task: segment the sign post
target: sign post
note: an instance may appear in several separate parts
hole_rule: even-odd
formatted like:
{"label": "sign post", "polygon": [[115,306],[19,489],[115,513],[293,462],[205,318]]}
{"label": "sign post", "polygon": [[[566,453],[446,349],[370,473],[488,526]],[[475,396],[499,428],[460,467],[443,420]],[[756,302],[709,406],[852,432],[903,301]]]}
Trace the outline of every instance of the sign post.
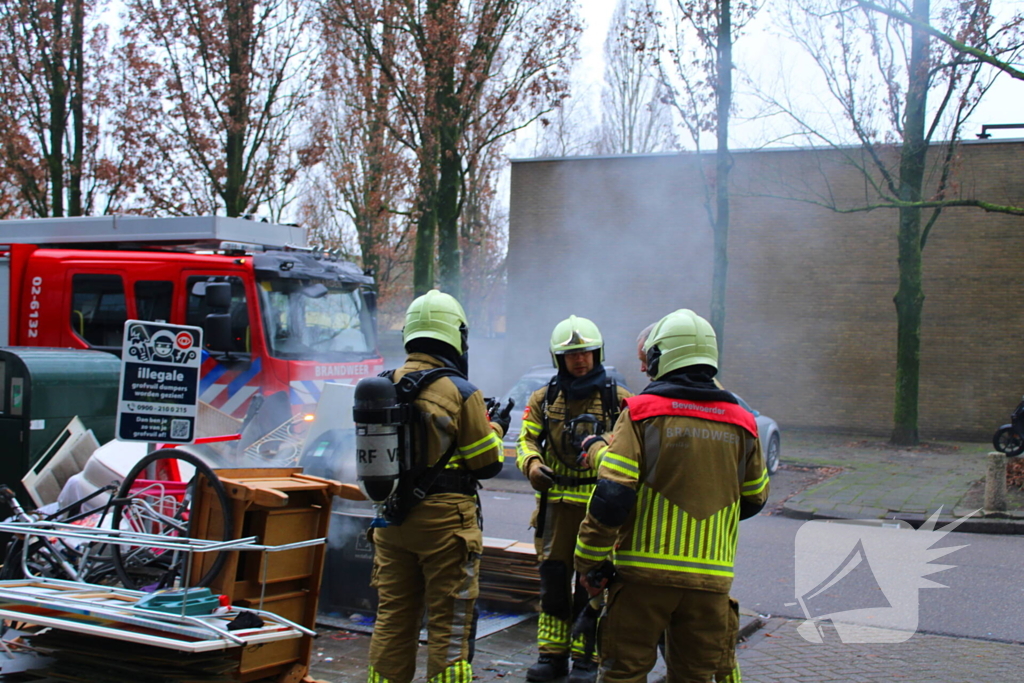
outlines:
{"label": "sign post", "polygon": [[202,330],[197,327],[129,320],[125,322],[116,431],[118,440],[170,443],[193,443],[195,439],[195,423],[198,410],[198,389],[202,343]]}

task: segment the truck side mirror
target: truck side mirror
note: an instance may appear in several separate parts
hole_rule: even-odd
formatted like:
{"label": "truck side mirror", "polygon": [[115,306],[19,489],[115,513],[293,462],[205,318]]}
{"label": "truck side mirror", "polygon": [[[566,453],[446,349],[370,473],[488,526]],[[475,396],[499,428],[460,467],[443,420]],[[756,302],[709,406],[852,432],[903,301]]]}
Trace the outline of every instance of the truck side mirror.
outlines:
{"label": "truck side mirror", "polygon": [[231,303],[231,284],[226,282],[213,282],[206,284],[205,293],[207,309],[212,309],[226,311],[230,309]]}
{"label": "truck side mirror", "polygon": [[216,313],[211,313],[206,316],[203,325],[204,335],[206,346],[210,349],[216,351],[229,352],[233,346],[231,330],[231,316],[227,313],[220,314]]}
{"label": "truck side mirror", "polygon": [[366,289],[362,291],[363,299],[367,307],[371,312],[375,312],[377,308],[377,291]]}

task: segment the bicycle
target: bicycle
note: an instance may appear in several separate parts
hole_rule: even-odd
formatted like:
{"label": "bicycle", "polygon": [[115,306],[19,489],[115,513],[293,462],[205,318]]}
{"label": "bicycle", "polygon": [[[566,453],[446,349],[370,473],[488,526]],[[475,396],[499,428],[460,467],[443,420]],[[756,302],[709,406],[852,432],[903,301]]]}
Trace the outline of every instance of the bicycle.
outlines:
{"label": "bicycle", "polygon": [[996,450],[1003,453],[1008,457],[1015,457],[1024,453],[1024,400],[1023,398],[1011,415],[1011,423],[1000,426],[996,431],[993,437],[993,445]]}
{"label": "bicycle", "polygon": [[[10,505],[18,522],[49,522],[104,527],[108,518],[112,532],[134,532],[174,537],[188,537],[190,533],[190,513],[201,479],[208,481],[224,518],[222,541],[231,541],[232,509],[223,485],[207,464],[193,454],[173,448],[165,448],[149,454],[138,462],[119,485],[111,484],[49,515],[33,515],[22,508],[8,487],[0,486],[0,497]],[[151,591],[176,587],[188,576],[190,554],[180,550],[168,550],[141,545],[82,542],[76,545],[64,539],[48,538],[42,529],[39,534],[28,534],[11,542],[0,575],[0,579],[55,578],[104,585],[120,584],[129,589]],[[188,583],[202,588],[211,584],[225,565],[228,551],[219,551],[203,574]],[[82,511],[83,506],[105,493],[109,494],[107,500],[97,508]],[[194,469],[194,475],[182,481],[182,463]]]}

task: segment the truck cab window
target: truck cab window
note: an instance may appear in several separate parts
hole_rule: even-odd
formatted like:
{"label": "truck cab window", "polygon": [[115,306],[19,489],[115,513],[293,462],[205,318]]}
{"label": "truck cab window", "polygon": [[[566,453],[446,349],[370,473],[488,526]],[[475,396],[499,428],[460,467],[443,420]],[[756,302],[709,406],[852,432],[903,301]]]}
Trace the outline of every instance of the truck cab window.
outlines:
{"label": "truck cab window", "polygon": [[120,275],[92,274],[75,274],[72,278],[72,306],[70,322],[73,331],[92,346],[111,348],[121,348],[124,324],[127,318],[127,312],[123,281]]}
{"label": "truck cab window", "polygon": [[171,316],[171,308],[173,297],[173,283],[169,281],[137,281],[134,286],[136,305],[136,314],[138,319],[157,322],[170,322]]}
{"label": "truck cab window", "polygon": [[[234,353],[251,353],[251,333],[244,282],[240,277],[228,276],[194,276],[187,279],[188,297],[186,324],[203,328],[207,315],[213,313],[229,313],[231,323],[231,349],[217,349]],[[229,310],[221,310],[209,305],[205,293],[206,283],[227,282],[231,284],[231,300]]]}

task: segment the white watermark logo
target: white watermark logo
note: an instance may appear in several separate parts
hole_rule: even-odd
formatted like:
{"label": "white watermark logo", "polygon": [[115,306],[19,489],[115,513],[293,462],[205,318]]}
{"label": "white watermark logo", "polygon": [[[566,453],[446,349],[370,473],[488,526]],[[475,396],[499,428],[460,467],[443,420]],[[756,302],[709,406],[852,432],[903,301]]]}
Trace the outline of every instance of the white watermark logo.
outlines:
{"label": "white watermark logo", "polygon": [[820,622],[831,621],[842,643],[900,643],[912,638],[918,627],[919,588],[947,587],[923,577],[951,568],[956,565],[931,564],[935,560],[966,546],[932,547],[978,510],[935,530],[941,507],[916,531],[906,522],[896,520],[812,521],[804,523],[797,532],[795,542],[795,595],[806,619],[798,628],[800,635],[809,642],[822,644],[825,635]]}

